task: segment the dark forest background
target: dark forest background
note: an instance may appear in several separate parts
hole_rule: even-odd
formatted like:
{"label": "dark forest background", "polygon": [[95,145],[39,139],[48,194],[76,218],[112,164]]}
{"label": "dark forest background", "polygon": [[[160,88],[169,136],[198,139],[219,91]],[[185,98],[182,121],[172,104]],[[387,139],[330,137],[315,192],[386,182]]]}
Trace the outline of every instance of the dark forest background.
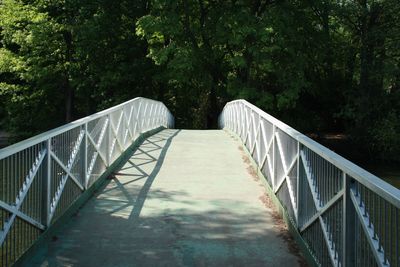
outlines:
{"label": "dark forest background", "polygon": [[176,128],[216,128],[218,115],[227,101],[243,98],[305,133],[341,133],[348,137],[345,141],[366,157],[388,161],[398,161],[400,153],[400,2],[396,0],[304,0],[300,1],[258,0],[157,0],[151,1],[67,0],[0,0],[0,128],[11,134],[14,142],[138,96],[162,100],[176,116]]}

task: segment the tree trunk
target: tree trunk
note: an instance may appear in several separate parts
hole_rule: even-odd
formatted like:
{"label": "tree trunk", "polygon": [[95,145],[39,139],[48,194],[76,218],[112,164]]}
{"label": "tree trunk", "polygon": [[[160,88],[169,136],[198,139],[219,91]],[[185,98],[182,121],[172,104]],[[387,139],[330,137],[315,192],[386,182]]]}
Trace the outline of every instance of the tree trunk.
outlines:
{"label": "tree trunk", "polygon": [[74,93],[72,88],[70,85],[68,78],[66,78],[64,89],[65,91],[65,122],[67,123],[71,122],[73,118],[72,112]]}
{"label": "tree trunk", "polygon": [[360,82],[359,84],[361,96],[369,98],[371,88],[370,83],[370,79],[371,69],[373,62],[374,47],[371,41],[370,31],[374,24],[373,18],[371,16],[372,11],[368,11],[367,0],[362,0],[361,5],[363,10],[363,14],[361,20],[361,34],[360,38],[361,42],[360,61]]}
{"label": "tree trunk", "polygon": [[[73,117],[73,105],[74,91],[70,83],[70,76],[69,69],[66,69],[65,72],[64,84],[63,88],[65,92],[65,122],[68,123],[72,121]],[[70,31],[67,31],[63,32],[64,39],[66,46],[65,62],[72,62],[72,34]]]}
{"label": "tree trunk", "polygon": [[329,21],[329,11],[330,13],[329,7],[327,3],[324,3],[323,8],[322,14],[323,28],[323,32],[325,37],[326,47],[326,60],[327,68],[326,73],[327,71],[327,77],[328,83],[329,85],[333,84],[331,83],[333,79],[333,54],[331,42],[330,28]]}

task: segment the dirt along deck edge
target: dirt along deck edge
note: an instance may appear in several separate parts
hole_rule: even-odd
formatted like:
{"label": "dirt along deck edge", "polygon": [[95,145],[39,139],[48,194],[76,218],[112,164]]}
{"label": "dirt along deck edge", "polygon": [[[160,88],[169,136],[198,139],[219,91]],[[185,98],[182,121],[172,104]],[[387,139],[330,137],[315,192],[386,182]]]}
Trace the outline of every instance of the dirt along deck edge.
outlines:
{"label": "dirt along deck edge", "polygon": [[51,241],[55,233],[59,231],[70,219],[95,193],[103,188],[106,184],[107,178],[113,173],[115,169],[119,168],[128,158],[133,151],[138,148],[143,141],[147,138],[167,128],[161,126],[155,129],[140,134],[138,138],[114,161],[98,179],[94,184],[80,195],[54,223],[42,233],[39,237],[24,253],[12,266],[20,266],[27,263],[36,253],[38,249],[44,246]]}
{"label": "dirt along deck edge", "polygon": [[254,169],[261,182],[265,188],[268,196],[271,200],[274,205],[279,216],[281,216],[287,227],[289,232],[293,237],[308,265],[314,267],[319,266],[309,247],[300,234],[295,224],[290,217],[287,211],[274,193],[274,192],[270,185],[269,185],[265,176],[254,160],[246,146],[244,145],[239,136],[235,133],[226,128],[224,128],[228,135],[232,136],[236,141],[242,145],[243,151],[249,160],[251,165]]}

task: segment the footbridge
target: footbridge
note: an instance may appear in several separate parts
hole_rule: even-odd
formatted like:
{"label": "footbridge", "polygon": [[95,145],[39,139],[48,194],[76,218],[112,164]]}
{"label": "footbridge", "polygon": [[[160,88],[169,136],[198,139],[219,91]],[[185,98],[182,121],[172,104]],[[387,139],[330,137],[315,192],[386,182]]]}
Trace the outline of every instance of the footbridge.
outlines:
{"label": "footbridge", "polygon": [[174,130],[174,118],[165,105],[160,102],[143,98],[135,99],[36,136],[0,150],[0,266],[266,266],[400,266],[400,212],[400,191],[244,100],[238,100],[227,103],[219,118],[220,130]]}

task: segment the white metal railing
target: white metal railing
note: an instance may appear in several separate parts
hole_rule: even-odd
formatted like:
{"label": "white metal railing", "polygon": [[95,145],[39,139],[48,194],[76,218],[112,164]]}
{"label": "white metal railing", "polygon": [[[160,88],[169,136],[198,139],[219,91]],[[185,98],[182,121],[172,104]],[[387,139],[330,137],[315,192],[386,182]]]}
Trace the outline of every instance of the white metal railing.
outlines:
{"label": "white metal railing", "polygon": [[31,138],[0,150],[0,266],[9,266],[19,258],[25,250],[31,246],[44,230],[52,224],[59,216],[63,214],[74,201],[102,175],[106,170],[142,133],[162,126],[167,128],[174,127],[174,118],[163,103],[145,98],[136,98],[129,101]]}
{"label": "white metal railing", "polygon": [[265,176],[269,185],[286,210],[291,220],[306,243],[317,263],[322,266],[400,266],[400,224],[400,191],[394,187],[271,116],[244,100],[236,100],[226,104],[219,120],[220,127],[228,129],[238,135],[251,154],[259,169]]}

